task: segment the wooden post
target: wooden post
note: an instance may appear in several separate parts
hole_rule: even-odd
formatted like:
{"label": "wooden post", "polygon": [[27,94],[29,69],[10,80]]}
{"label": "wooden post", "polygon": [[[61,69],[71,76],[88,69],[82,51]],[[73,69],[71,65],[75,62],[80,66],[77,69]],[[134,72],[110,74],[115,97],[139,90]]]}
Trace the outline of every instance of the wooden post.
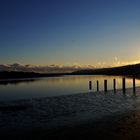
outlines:
{"label": "wooden post", "polygon": [[89,90],[92,90],[92,81],[89,81]]}
{"label": "wooden post", "polygon": [[99,81],[97,79],[97,91],[99,91]]}
{"label": "wooden post", "polygon": [[113,79],[113,87],[115,93],[116,91],[116,79]]}
{"label": "wooden post", "polygon": [[133,79],[133,92],[135,93],[136,92],[135,79],[134,77]]}
{"label": "wooden post", "polygon": [[125,82],[125,78],[123,78],[122,81],[122,87],[124,94],[126,90]]}
{"label": "wooden post", "polygon": [[107,92],[107,80],[104,80],[104,91]]}

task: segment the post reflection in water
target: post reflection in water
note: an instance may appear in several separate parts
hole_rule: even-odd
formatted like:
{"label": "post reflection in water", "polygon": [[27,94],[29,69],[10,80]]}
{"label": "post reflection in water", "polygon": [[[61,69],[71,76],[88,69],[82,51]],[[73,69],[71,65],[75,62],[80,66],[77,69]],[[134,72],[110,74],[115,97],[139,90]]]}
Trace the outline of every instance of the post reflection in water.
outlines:
{"label": "post reflection in water", "polygon": [[[75,94],[80,93],[89,92],[88,82],[91,81],[92,83],[92,89],[89,91],[94,92],[95,92],[98,90],[103,91],[104,89],[104,80],[107,80],[107,90],[113,90],[114,88],[113,79],[116,79],[115,87],[116,91],[118,89],[122,89],[122,78],[124,77],[118,76],[65,76],[61,77],[52,77],[44,78],[30,79],[14,80],[10,80],[0,81],[0,100],[8,100],[25,99],[43,97],[57,96]],[[128,88],[132,88],[134,83],[133,82],[132,78],[126,78],[126,89]],[[135,82],[136,87],[140,86],[140,80],[136,79]],[[98,80],[98,85],[99,87],[97,89],[97,82]]]}

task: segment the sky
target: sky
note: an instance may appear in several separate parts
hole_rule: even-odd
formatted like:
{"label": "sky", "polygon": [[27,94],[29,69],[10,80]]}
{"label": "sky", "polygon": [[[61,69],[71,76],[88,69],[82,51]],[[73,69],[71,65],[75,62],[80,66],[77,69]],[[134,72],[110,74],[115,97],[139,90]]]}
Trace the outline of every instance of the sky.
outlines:
{"label": "sky", "polygon": [[0,0],[0,64],[12,64],[17,63],[24,64],[28,64],[40,66],[54,65],[61,66],[81,66],[108,67],[129,64],[140,63],[140,0]]}

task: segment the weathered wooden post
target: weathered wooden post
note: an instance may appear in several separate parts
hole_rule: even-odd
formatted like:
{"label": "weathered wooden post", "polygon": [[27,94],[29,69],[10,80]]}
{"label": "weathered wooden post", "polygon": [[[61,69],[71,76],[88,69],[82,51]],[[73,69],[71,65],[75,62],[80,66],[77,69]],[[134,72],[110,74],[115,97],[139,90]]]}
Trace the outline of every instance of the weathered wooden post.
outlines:
{"label": "weathered wooden post", "polygon": [[89,81],[89,90],[92,90],[92,81]]}
{"label": "weathered wooden post", "polygon": [[122,81],[122,87],[124,94],[126,90],[125,82],[125,78],[123,78]]}
{"label": "weathered wooden post", "polygon": [[116,79],[113,79],[113,87],[115,93],[116,91]]}
{"label": "weathered wooden post", "polygon": [[135,78],[133,78],[133,91],[135,94],[136,90],[135,79]]}
{"label": "weathered wooden post", "polygon": [[107,80],[104,80],[104,91],[107,92]]}
{"label": "weathered wooden post", "polygon": [[97,79],[97,91],[99,91],[99,81]]}

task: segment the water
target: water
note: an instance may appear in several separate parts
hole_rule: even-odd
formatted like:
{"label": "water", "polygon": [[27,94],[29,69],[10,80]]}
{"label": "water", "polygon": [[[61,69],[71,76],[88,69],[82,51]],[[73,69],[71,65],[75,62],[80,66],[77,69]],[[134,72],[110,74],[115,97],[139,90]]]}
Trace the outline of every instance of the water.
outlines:
{"label": "water", "polygon": [[[126,93],[123,93],[121,89],[122,81],[122,77],[106,76],[65,76],[63,77],[56,77],[33,79],[27,79],[7,81],[0,82],[0,136],[15,135],[16,138],[17,135],[28,136],[29,132],[36,132],[33,134],[39,134],[39,139],[41,134],[44,139],[44,134],[47,138],[48,135],[53,136],[54,134],[54,130],[59,130],[61,127],[65,133],[65,128],[73,128],[73,126],[77,126],[81,125],[88,128],[89,130],[97,127],[101,129],[101,134],[105,129],[109,133],[113,133],[112,129],[107,129],[108,124],[110,121],[115,122],[115,121],[119,122],[119,127],[123,127],[123,130],[129,133],[128,128],[134,123],[133,129],[139,130],[140,122],[140,87],[138,87],[135,94],[133,93],[132,84],[132,79],[127,78],[126,81],[127,88]],[[111,90],[104,94],[103,87],[103,83],[104,79],[108,79],[108,89]],[[115,94],[112,90],[112,82],[115,77],[117,84],[117,90]],[[88,82],[91,80],[93,83],[93,92],[89,91],[88,86]],[[96,80],[99,80],[100,86],[100,92],[96,92]],[[27,108],[24,110],[14,110],[15,106],[24,106]],[[140,86],[140,81],[136,79],[136,86]],[[125,113],[126,114],[125,121],[122,119]],[[96,121],[103,122],[103,123],[95,124]],[[6,107],[6,110],[1,110],[2,107]],[[118,134],[119,129],[115,129],[118,130],[114,133]],[[117,126],[113,125],[113,128],[117,128]],[[26,100],[17,100],[19,99],[28,99]],[[85,129],[79,133],[84,132]],[[66,133],[70,133],[68,130]],[[75,129],[78,130],[79,128]],[[108,118],[108,120],[105,119]]]}
{"label": "water", "polygon": [[[28,109],[15,111],[10,109],[9,111],[7,110],[0,111],[0,136],[2,135],[7,136],[7,134],[16,136],[20,134],[27,137],[30,132],[35,132],[35,134],[40,134],[47,137],[48,134],[52,136],[56,133],[53,131],[58,130],[62,128],[65,133],[65,128],[72,128],[76,126],[84,126],[89,130],[97,127],[101,129],[101,134],[104,129],[109,133],[113,133],[111,129],[107,129],[108,124],[111,120],[111,122],[119,121],[119,124],[122,123],[120,127],[127,126],[123,123],[124,121],[122,119],[125,113],[126,115],[125,120],[128,124],[126,125],[131,126],[133,122],[139,121],[140,115],[139,116],[140,108],[140,88],[138,88],[136,94],[133,94],[132,88],[127,90],[126,94],[123,93],[122,90],[117,90],[117,92],[108,91],[108,93],[101,92],[89,93],[85,93],[69,95],[50,97],[28,100],[1,102],[1,106],[20,106],[24,105]],[[137,129],[140,123],[137,124],[132,128]],[[94,123],[97,121],[102,123]],[[118,134],[118,130],[114,133]],[[127,130],[127,127],[122,130]],[[75,132],[80,128],[78,127]],[[114,125],[113,128],[117,128]],[[66,133],[70,133],[68,130]],[[86,130],[84,128],[83,132]]]}
{"label": "water", "polygon": [[[116,88],[119,89],[122,87],[122,77],[116,76],[64,76],[62,77],[52,77],[44,78],[28,79],[14,80],[0,81],[0,101],[12,100],[25,99],[37,98],[44,97],[59,96],[64,95],[68,95],[80,93],[89,92],[88,86],[88,82],[91,81],[92,81],[93,85],[93,87],[92,91],[96,91],[96,81],[99,80],[99,89],[101,92],[104,88],[103,85],[105,84],[103,83],[105,79],[108,80],[108,90],[113,89],[113,80],[115,77],[116,81]],[[126,88],[132,87],[132,79],[128,78],[126,80]],[[136,86],[140,86],[140,80],[136,80]]]}

